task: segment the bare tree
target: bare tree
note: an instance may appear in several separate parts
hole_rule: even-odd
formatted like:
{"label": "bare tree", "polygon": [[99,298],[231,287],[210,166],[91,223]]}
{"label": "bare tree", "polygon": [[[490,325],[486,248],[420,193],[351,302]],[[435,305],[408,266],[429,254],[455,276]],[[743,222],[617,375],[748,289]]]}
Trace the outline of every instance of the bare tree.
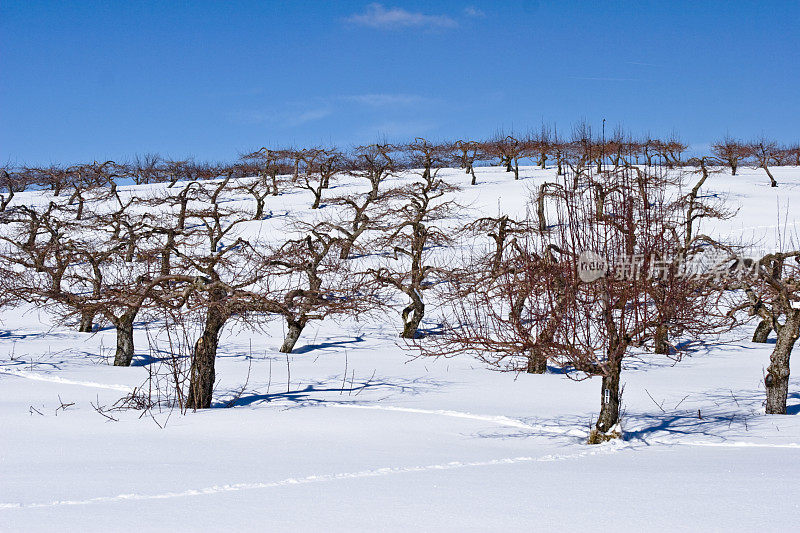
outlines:
{"label": "bare tree", "polygon": [[242,224],[251,218],[246,212],[221,202],[220,195],[227,183],[226,179],[210,189],[203,188],[200,201],[188,208],[185,216],[187,222],[173,248],[176,261],[171,268],[172,272],[161,285],[166,293],[160,298],[173,308],[192,315],[199,321],[202,332],[194,345],[187,402],[187,409],[209,408],[211,404],[215,379],[215,364],[220,332],[231,318],[246,319],[250,311],[264,309],[263,284],[270,273],[265,264],[262,248],[253,244],[241,232]]}
{"label": "bare tree", "polygon": [[[563,194],[551,232],[531,231],[514,240],[497,275],[475,273],[457,277],[450,316],[444,318],[443,333],[418,344],[424,355],[448,355],[466,351],[501,370],[543,372],[549,360],[574,371],[566,374],[577,379],[590,376],[602,376],[600,412],[590,442],[600,442],[618,433],[622,390],[621,378],[624,359],[659,335],[665,326],[670,334],[699,336],[715,331],[726,323],[724,314],[717,312],[721,291],[702,277],[682,276],[675,257],[683,243],[679,230],[682,214],[681,201],[668,198],[663,180],[640,178],[634,169],[622,167],[615,176],[613,191],[605,193],[604,202],[609,206],[597,217],[597,187],[570,188],[571,176],[564,176]],[[482,262],[469,257],[469,269]]]}
{"label": "bare tree", "polygon": [[674,133],[669,139],[656,141],[655,148],[659,156],[669,169],[680,166],[683,152],[689,147],[679,139]]}
{"label": "bare tree", "polygon": [[65,167],[58,165],[52,165],[48,167],[27,167],[23,170],[31,176],[36,184],[49,189],[53,192],[53,196],[59,196],[64,189],[68,186],[68,174]]}
{"label": "bare tree", "polygon": [[342,259],[339,250],[341,240],[325,232],[326,224],[322,223],[310,226],[297,223],[296,228],[306,235],[287,241],[272,253],[269,265],[275,268],[272,288],[266,308],[271,313],[280,315],[286,320],[287,332],[280,351],[284,353],[291,353],[299,338],[309,321],[322,320],[331,316],[356,314],[368,310],[373,301],[368,294],[365,276],[353,270],[352,263]]}
{"label": "bare tree", "polygon": [[398,198],[402,203],[388,214],[388,219],[396,222],[388,231],[377,239],[375,245],[380,249],[391,251],[392,259],[386,265],[370,270],[379,284],[391,287],[405,294],[412,302],[402,310],[403,328],[401,337],[411,339],[416,337],[425,311],[423,292],[430,288],[429,276],[438,269],[429,262],[433,247],[442,246],[452,243],[455,235],[452,230],[434,224],[451,216],[458,206],[454,201],[445,199],[445,195],[457,189],[438,178],[438,168],[423,174],[427,177],[402,189],[398,194]]}
{"label": "bare tree", "polygon": [[130,174],[136,184],[141,185],[164,182],[164,169],[162,165],[163,160],[159,154],[151,153],[147,153],[142,155],[136,155],[130,165]]}
{"label": "bare tree", "polygon": [[513,243],[518,235],[523,235],[530,231],[531,227],[527,221],[518,221],[511,218],[507,215],[501,215],[496,217],[483,217],[465,226],[466,231],[478,234],[489,231],[486,235],[494,242],[494,249],[488,254],[489,260],[488,265],[478,266],[478,270],[487,271],[493,276],[498,274],[502,267],[505,252],[509,245]]}
{"label": "bare tree", "polygon": [[340,259],[347,259],[351,257],[357,241],[369,230],[378,230],[385,226],[387,222],[380,223],[387,218],[389,213],[389,202],[398,195],[397,189],[385,189],[374,195],[372,191],[359,194],[347,194],[333,197],[329,200],[330,204],[339,207],[335,215],[327,219],[324,223],[326,227],[341,234],[340,251]]}
{"label": "bare tree", "polygon": [[510,135],[501,138],[498,136],[482,143],[483,150],[488,154],[499,158],[502,166],[505,166],[506,171],[514,173],[515,180],[519,180],[519,159],[525,156],[528,146],[524,140],[520,140]]}
{"label": "bare tree", "polygon": [[745,146],[739,141],[727,136],[725,138],[714,143],[711,148],[713,154],[731,168],[731,174],[735,176],[742,160],[746,158],[747,154]]}
{"label": "bare tree", "polygon": [[[766,254],[755,263],[755,273],[741,285],[749,300],[738,308],[749,308],[751,312],[762,319],[755,334],[763,337],[757,340],[765,340],[771,329],[777,333],[777,340],[771,355],[764,382],[766,390],[766,414],[786,414],[786,409],[790,372],[790,358],[793,347],[800,335],[800,291],[797,280],[800,275],[800,251],[791,250]],[[732,257],[737,263],[741,261],[733,252]]]}
{"label": "bare tree", "polygon": [[302,151],[301,161],[305,164],[297,173],[296,182],[300,188],[308,190],[313,194],[314,198],[311,208],[316,210],[321,204],[323,190],[329,188],[331,179],[342,167],[344,156],[337,149],[322,149],[316,148]]}
{"label": "bare tree", "polygon": [[762,138],[752,142],[744,146],[744,152],[752,159],[755,164],[756,168],[760,168],[764,170],[770,181],[771,187],[777,187],[778,185],[768,166],[775,164],[780,164],[781,160],[781,152],[776,142]]}
{"label": "bare tree", "polygon": [[4,212],[12,201],[16,193],[25,191],[31,184],[31,177],[29,173],[24,170],[14,169],[7,166],[0,168],[0,204],[0,212]]}
{"label": "bare tree", "polygon": [[548,157],[553,151],[553,146],[552,133],[550,127],[542,124],[540,132],[531,140],[531,151],[537,154],[539,159],[539,166],[542,170],[546,168]]}
{"label": "bare tree", "polygon": [[373,144],[356,147],[351,154],[345,166],[356,176],[368,180],[371,188],[370,194],[377,199],[382,184],[400,168],[395,159],[396,147],[386,144]]}
{"label": "bare tree", "polygon": [[457,140],[452,146],[455,157],[467,174],[471,175],[471,185],[477,185],[477,180],[474,167],[476,161],[484,157],[481,151],[481,144],[475,141],[463,140]]}

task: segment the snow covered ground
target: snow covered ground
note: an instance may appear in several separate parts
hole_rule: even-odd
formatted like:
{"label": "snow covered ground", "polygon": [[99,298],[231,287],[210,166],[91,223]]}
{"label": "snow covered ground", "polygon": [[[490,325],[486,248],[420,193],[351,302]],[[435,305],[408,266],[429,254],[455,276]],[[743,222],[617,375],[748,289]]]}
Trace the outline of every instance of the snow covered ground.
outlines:
{"label": "snow covered ground", "polygon": [[[584,442],[599,407],[599,378],[577,382],[556,371],[543,375],[516,375],[492,372],[471,358],[413,359],[397,340],[399,316],[367,321],[311,323],[291,356],[278,353],[283,331],[279,321],[266,333],[230,328],[224,330],[217,367],[216,408],[183,416],[166,411],[143,416],[137,411],[114,412],[115,422],[96,412],[93,405],[109,405],[146,380],[149,362],[145,329],[137,330],[137,357],[130,369],[109,366],[115,340],[112,328],[88,335],[53,326],[50,318],[39,310],[27,308],[3,312],[0,334],[0,527],[4,530],[194,530],[236,529],[269,531],[424,530],[793,530],[800,516],[800,367],[795,356],[787,416],[764,416],[762,378],[772,346],[749,343],[752,325],[716,342],[698,346],[679,364],[655,355],[629,360],[624,372],[625,439],[591,447]],[[772,189],[762,171],[742,170],[740,175],[714,174],[705,188],[741,208],[735,218],[703,231],[770,248],[779,226],[791,235],[798,220],[790,205],[800,201],[800,168],[774,168],[780,187]],[[478,213],[522,212],[529,189],[554,176],[554,170],[523,168],[520,182],[496,168],[480,168],[478,187],[468,187],[465,174],[453,171],[447,176],[466,185],[460,199]],[[299,193],[270,199],[269,210],[294,210],[311,197]],[[233,407],[224,407],[246,386]]]}

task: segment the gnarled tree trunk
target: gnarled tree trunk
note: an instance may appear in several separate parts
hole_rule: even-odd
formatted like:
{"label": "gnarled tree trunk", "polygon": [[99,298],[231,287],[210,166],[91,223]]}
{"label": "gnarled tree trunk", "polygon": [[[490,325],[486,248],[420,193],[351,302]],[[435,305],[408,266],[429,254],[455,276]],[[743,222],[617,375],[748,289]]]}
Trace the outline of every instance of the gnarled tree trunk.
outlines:
{"label": "gnarled tree trunk", "polygon": [[621,401],[620,379],[621,373],[621,358],[616,357],[615,360],[609,361],[607,372],[602,376],[601,401],[601,408],[596,425],[596,430],[605,436],[619,421]]}
{"label": "gnarled tree trunk", "polygon": [[539,349],[535,348],[529,353],[526,372],[532,374],[544,374],[547,370],[547,358]]}
{"label": "gnarled tree trunk", "polygon": [[303,330],[306,324],[305,320],[299,320],[287,319],[288,330],[283,343],[279,351],[282,353],[291,353]]}
{"label": "gnarled tree trunk", "polygon": [[420,296],[412,296],[412,303],[403,310],[402,315],[404,326],[401,336],[402,338],[411,339],[416,338],[418,328],[424,315],[425,306]]}
{"label": "gnarled tree trunk", "polygon": [[666,324],[659,324],[656,329],[654,338],[655,348],[655,354],[669,354],[669,330]]}
{"label": "gnarled tree trunk", "polygon": [[190,384],[187,405],[187,409],[202,409],[209,408],[211,404],[215,379],[215,361],[219,338],[219,334],[224,325],[226,318],[218,304],[222,297],[216,297],[210,305],[207,312],[205,329],[202,335],[195,344],[190,373]]}
{"label": "gnarled tree trunk", "polygon": [[94,322],[94,318],[95,314],[89,311],[82,311],[78,331],[82,333],[91,333],[93,329]]}
{"label": "gnarled tree trunk", "polygon": [[116,332],[116,344],[117,344],[114,362],[114,366],[120,366],[127,367],[131,365],[134,352],[134,339],[133,337],[136,312],[130,312],[125,314],[117,320],[115,324]]}
{"label": "gnarled tree trunk", "polygon": [[767,343],[768,337],[772,329],[772,325],[771,320],[763,319],[759,323],[753,335],[752,342],[757,343]]}
{"label": "gnarled tree trunk", "polygon": [[785,324],[778,329],[776,345],[770,357],[770,361],[765,378],[766,394],[766,414],[786,414],[786,408],[790,371],[790,357],[794,344],[800,336],[800,309],[793,309],[789,312]]}
{"label": "gnarled tree trunk", "polygon": [[778,185],[777,181],[775,179],[769,169],[765,164],[762,168],[764,169],[770,181],[771,187],[777,187]]}

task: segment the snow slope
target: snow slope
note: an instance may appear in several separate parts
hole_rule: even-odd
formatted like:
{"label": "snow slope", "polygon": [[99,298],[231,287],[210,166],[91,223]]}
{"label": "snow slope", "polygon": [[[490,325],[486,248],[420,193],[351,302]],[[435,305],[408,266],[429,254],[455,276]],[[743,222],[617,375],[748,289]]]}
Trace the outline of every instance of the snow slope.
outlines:
{"label": "snow slope", "polygon": [[[442,360],[414,359],[397,341],[398,316],[368,321],[311,323],[290,356],[276,352],[283,336],[280,321],[268,333],[226,328],[217,364],[216,408],[183,416],[166,411],[143,416],[137,411],[114,412],[115,422],[97,413],[92,405],[110,405],[147,378],[146,332],[136,331],[137,355],[133,368],[112,368],[113,329],[85,335],[58,326],[42,311],[28,308],[3,312],[0,339],[0,530],[260,530],[264,531],[425,530],[469,531],[512,530],[792,530],[800,517],[800,378],[791,379],[789,416],[764,416],[762,379],[772,346],[750,344],[751,326],[718,342],[699,345],[679,364],[652,355],[629,361],[624,372],[625,440],[591,447],[583,443],[599,405],[599,379],[576,382],[557,372],[540,375],[516,375],[491,372],[469,357]],[[774,247],[777,227],[790,235],[798,221],[789,206],[800,200],[800,169],[785,167],[773,170],[781,186],[771,190],[762,171],[742,170],[740,176],[713,175],[706,188],[740,208],[735,218],[702,231]],[[476,213],[523,213],[527,192],[555,172],[523,167],[520,182],[496,168],[480,168],[478,187],[470,187],[464,174],[451,170],[449,179],[466,185],[459,198]],[[270,199],[269,210],[297,212],[311,197],[299,192]],[[245,389],[232,408],[224,407],[245,384]],[[20,201],[44,201],[29,192]]]}

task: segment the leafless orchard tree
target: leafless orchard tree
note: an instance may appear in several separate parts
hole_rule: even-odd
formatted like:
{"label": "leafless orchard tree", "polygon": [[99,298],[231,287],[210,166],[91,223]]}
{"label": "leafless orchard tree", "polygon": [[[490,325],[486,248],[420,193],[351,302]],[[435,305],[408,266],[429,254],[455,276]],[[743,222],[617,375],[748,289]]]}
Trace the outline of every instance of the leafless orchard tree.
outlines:
{"label": "leafless orchard tree", "polygon": [[485,156],[481,151],[481,143],[476,141],[464,140],[459,140],[451,145],[454,156],[454,159],[458,160],[461,168],[464,169],[467,174],[471,175],[471,185],[477,185],[477,180],[474,167],[476,162],[482,160]]}
{"label": "leafless orchard tree", "polygon": [[[604,194],[605,208],[598,214],[598,187],[571,188],[572,176],[563,176],[563,201],[559,204],[550,232],[531,231],[513,241],[514,245],[504,257],[499,275],[479,274],[460,276],[442,334],[418,343],[424,355],[451,355],[465,350],[503,371],[543,372],[548,360],[571,370],[570,377],[602,376],[601,409],[590,442],[600,442],[616,434],[620,414],[623,360],[667,329],[668,334],[697,336],[713,332],[727,324],[724,314],[716,311],[721,292],[702,277],[681,276],[673,255],[682,248],[681,203],[667,198],[661,180],[640,178],[633,169],[622,170],[604,186],[613,188]],[[482,264],[470,258],[467,264]]]}
{"label": "leafless orchard tree", "polygon": [[312,209],[318,209],[321,204],[323,190],[330,188],[330,179],[340,171],[345,160],[344,155],[335,149],[325,149],[315,148],[302,151],[302,156],[301,160],[304,164],[302,169],[298,170],[296,181],[298,187],[308,190],[313,194],[314,200],[311,206]]}
{"label": "leafless orchard tree", "polygon": [[777,142],[762,138],[745,145],[744,150],[748,158],[752,160],[756,168],[762,168],[769,178],[771,187],[777,187],[778,184],[771,172],[769,168],[770,165],[777,165],[781,163],[783,154],[777,143]]}
{"label": "leafless orchard tree", "polygon": [[280,350],[284,353],[291,353],[304,329],[310,321],[334,316],[355,315],[369,310],[377,301],[370,296],[366,275],[355,270],[353,263],[342,258],[340,251],[342,240],[325,232],[327,224],[321,223],[310,225],[297,222],[294,229],[302,234],[299,238],[286,241],[272,252],[268,264],[273,270],[271,288],[265,308],[270,313],[279,315],[286,320],[287,332]]}
{"label": "leafless orchard tree", "polygon": [[346,165],[350,172],[356,176],[368,180],[371,189],[369,194],[377,199],[381,187],[387,179],[394,175],[401,168],[395,159],[397,148],[388,144],[372,144],[356,147],[351,153]]}
{"label": "leafless orchard tree", "polygon": [[655,148],[656,152],[668,169],[671,169],[681,165],[682,158],[682,154],[686,151],[688,147],[684,142],[679,139],[677,135],[673,134],[670,138],[663,140],[659,140],[655,142]]}
{"label": "leafless orchard tree", "polygon": [[457,189],[438,178],[439,168],[434,168],[422,171],[425,178],[401,189],[398,194],[399,205],[390,211],[387,218],[395,223],[373,243],[377,249],[389,251],[391,259],[382,266],[370,271],[378,283],[395,289],[405,294],[412,302],[402,310],[403,328],[401,337],[411,339],[416,338],[425,310],[423,294],[431,285],[429,277],[437,268],[429,262],[434,248],[446,246],[454,241],[455,232],[438,223],[452,216],[459,206],[452,200],[445,199],[445,195]]}
{"label": "leafless orchard tree", "polygon": [[496,217],[483,217],[465,226],[466,232],[476,234],[486,234],[493,242],[493,248],[487,255],[487,260],[481,261],[476,257],[471,258],[476,261],[477,270],[483,272],[488,271],[491,276],[498,275],[502,269],[504,256],[508,247],[515,243],[517,236],[526,235],[532,228],[527,220],[517,221],[506,215],[500,215]]}
{"label": "leafless orchard tree", "polygon": [[486,253],[475,247],[462,268],[454,271],[449,283],[442,285],[441,296],[448,303],[449,311],[442,317],[443,333],[416,342],[422,354],[445,357],[466,353],[472,354],[484,363],[503,371],[524,372],[539,374],[546,372],[548,360],[553,357],[553,346],[570,296],[557,257],[562,251],[556,247],[547,245],[542,256],[540,252],[541,237],[533,232],[511,240],[511,245],[503,256],[500,268],[494,272],[487,266],[479,270],[478,265],[494,262],[496,250],[489,251],[487,259],[480,260]]}
{"label": "leafless orchard tree", "polygon": [[[786,409],[790,372],[790,357],[795,343],[800,337],[800,260],[800,251],[790,250],[766,254],[754,262],[752,275],[736,286],[746,295],[746,299],[737,309],[741,310],[746,309],[761,320],[753,337],[754,342],[765,342],[771,331],[776,331],[777,339],[771,355],[764,380],[766,391],[766,414],[786,414]],[[743,261],[735,250],[730,250],[732,259],[736,264]]]}
{"label": "leafless orchard tree", "polygon": [[498,136],[482,143],[483,151],[495,157],[499,158],[501,166],[504,166],[507,172],[513,172],[515,180],[519,180],[519,160],[527,155],[526,151],[528,147],[525,140],[521,140],[509,135],[501,138],[498,134]]}
{"label": "leafless orchard tree", "polygon": [[189,388],[186,406],[190,409],[208,408],[211,404],[215,379],[215,364],[220,332],[231,319],[247,320],[252,311],[264,311],[263,285],[269,274],[261,247],[254,244],[241,231],[243,224],[252,218],[247,212],[222,202],[220,196],[228,182],[224,180],[215,184],[203,184],[197,202],[190,203],[185,212],[185,223],[172,248],[173,263],[160,286],[164,293],[160,299],[177,313],[196,319],[202,331],[193,348]]}
{"label": "leafless orchard tree", "polygon": [[730,167],[732,175],[736,175],[738,169],[741,163],[747,156],[747,151],[745,145],[739,141],[729,136],[727,136],[721,140],[714,143],[711,148],[712,153],[720,160]]}
{"label": "leafless orchard tree", "polygon": [[292,172],[292,167],[287,160],[288,156],[285,151],[277,150],[271,150],[266,147],[255,152],[243,155],[242,159],[255,165],[258,179],[254,181],[251,187],[247,189],[254,197],[262,213],[264,200],[267,195],[278,196],[289,180],[287,176]]}
{"label": "leafless orchard tree", "polygon": [[130,175],[137,185],[142,185],[165,182],[164,174],[165,170],[162,164],[164,159],[158,154],[150,153],[139,155],[135,155],[130,165]]}
{"label": "leafless orchard tree", "polygon": [[4,212],[11,203],[17,193],[24,192],[32,183],[32,175],[23,169],[16,169],[9,166],[0,167],[0,212]]}
{"label": "leafless orchard tree", "polygon": [[573,272],[581,271],[580,254],[592,253],[592,257],[603,258],[608,269],[593,282],[578,278],[571,288],[575,295],[572,319],[563,322],[557,358],[565,365],[570,365],[589,375],[603,376],[601,407],[596,426],[595,440],[605,439],[619,422],[622,362],[634,347],[641,346],[650,338],[663,343],[665,334],[691,334],[694,338],[717,331],[728,323],[719,308],[721,292],[705,278],[680,275],[679,264],[674,261],[679,251],[684,262],[695,250],[681,250],[682,201],[670,202],[659,179],[647,179],[645,186],[650,189],[643,195],[641,181],[633,171],[617,176],[614,193],[604,199],[609,205],[603,217],[586,217],[586,213],[596,212],[596,188],[588,188],[589,194],[572,193],[564,206],[564,222],[558,225],[559,243],[566,243],[564,257]]}
{"label": "leafless orchard tree", "polygon": [[686,165],[695,167],[695,171],[688,175],[700,175],[690,190],[681,199],[681,205],[685,211],[682,218],[683,226],[683,249],[688,249],[697,235],[698,227],[704,219],[714,219],[725,220],[733,217],[736,213],[725,206],[722,199],[715,197],[705,197],[700,193],[710,176],[721,171],[712,167],[720,161],[715,158],[701,157],[688,160]]}
{"label": "leafless orchard tree", "polygon": [[325,221],[326,227],[340,234],[340,259],[346,259],[351,258],[354,250],[361,248],[361,252],[365,253],[368,249],[357,246],[357,241],[362,240],[362,235],[371,230],[378,230],[385,228],[390,211],[390,202],[398,195],[398,190],[394,188],[380,190],[376,195],[371,190],[367,192],[346,194],[330,198],[329,203],[337,207],[336,214]]}

